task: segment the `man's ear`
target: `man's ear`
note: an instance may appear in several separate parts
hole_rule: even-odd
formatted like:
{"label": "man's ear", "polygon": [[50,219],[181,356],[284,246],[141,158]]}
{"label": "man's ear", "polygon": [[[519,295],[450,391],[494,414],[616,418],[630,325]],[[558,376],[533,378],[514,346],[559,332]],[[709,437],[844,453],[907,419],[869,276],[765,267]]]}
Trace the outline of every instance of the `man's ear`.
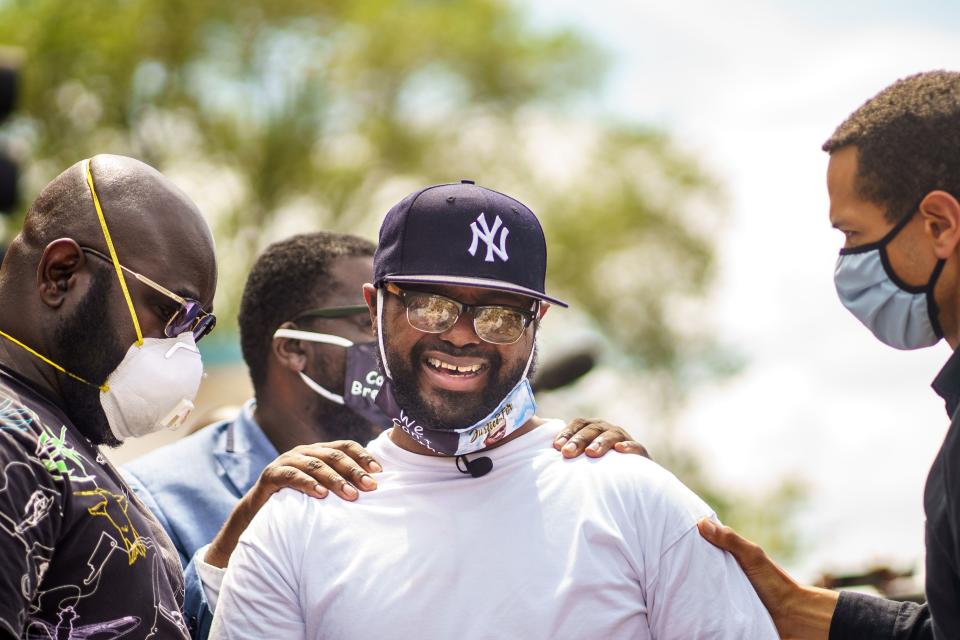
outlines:
{"label": "man's ear", "polygon": [[377,333],[377,289],[370,283],[363,284],[363,293],[364,299],[368,307],[371,323],[372,333],[375,337]]}
{"label": "man's ear", "polygon": [[935,256],[939,259],[946,259],[955,254],[960,243],[960,202],[948,192],[938,190],[928,193],[921,203],[920,208],[925,233],[933,240]]}
{"label": "man's ear", "polygon": [[70,238],[62,238],[49,243],[44,250],[39,261],[37,272],[37,286],[41,299],[45,304],[54,309],[60,308],[66,299],[70,290],[76,287],[78,280],[78,275],[86,265],[86,257],[77,242]]}
{"label": "man's ear", "polygon": [[[307,355],[303,348],[303,343],[299,340],[288,338],[275,338],[272,339],[271,355],[278,361],[282,367],[294,372],[302,372],[306,368],[307,360]],[[297,329],[296,324],[288,321],[282,324],[278,329]]]}

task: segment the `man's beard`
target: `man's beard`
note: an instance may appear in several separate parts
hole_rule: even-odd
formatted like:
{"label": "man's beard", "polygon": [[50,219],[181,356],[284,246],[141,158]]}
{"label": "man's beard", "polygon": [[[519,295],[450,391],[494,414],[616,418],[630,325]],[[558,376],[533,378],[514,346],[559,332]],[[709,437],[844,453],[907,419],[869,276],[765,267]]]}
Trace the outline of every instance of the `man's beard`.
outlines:
{"label": "man's beard", "polygon": [[[392,376],[391,383],[395,397],[400,407],[416,421],[434,429],[451,431],[471,426],[485,418],[500,404],[519,382],[526,366],[526,356],[509,369],[505,369],[499,353],[495,349],[489,352],[477,345],[459,348],[437,338],[432,340],[427,338],[420,340],[406,356],[390,349],[390,340],[384,334],[384,342]],[[418,373],[424,354],[428,349],[453,356],[485,358],[488,362],[489,383],[479,392],[460,392],[433,388],[430,400],[422,397],[418,383]],[[535,342],[531,365],[527,375],[532,376],[536,366],[537,351]],[[378,349],[378,359],[382,358]]]}
{"label": "man's beard", "polygon": [[[112,289],[113,274],[105,269],[96,269],[93,274],[88,291],[71,316],[61,319],[54,333],[54,343],[62,365],[68,370],[97,385],[103,383],[123,358],[125,350],[118,341],[110,316],[110,301]],[[113,447],[121,444],[111,431],[100,401],[100,392],[97,387],[85,384],[63,375],[61,387],[64,411],[81,433],[95,444],[103,444]]]}
{"label": "man's beard", "polygon": [[345,406],[337,405],[319,397],[311,417],[315,431],[321,440],[352,440],[364,445],[374,439],[382,430],[372,424],[363,417],[355,413]]}

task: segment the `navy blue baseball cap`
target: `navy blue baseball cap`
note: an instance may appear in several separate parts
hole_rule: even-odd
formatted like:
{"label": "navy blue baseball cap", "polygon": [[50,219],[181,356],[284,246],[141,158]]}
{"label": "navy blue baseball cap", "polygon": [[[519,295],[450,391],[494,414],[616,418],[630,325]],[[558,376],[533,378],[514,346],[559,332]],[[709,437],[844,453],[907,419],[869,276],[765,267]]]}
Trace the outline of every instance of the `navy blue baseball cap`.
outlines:
{"label": "navy blue baseball cap", "polygon": [[515,293],[567,307],[567,303],[545,294],[546,243],[539,221],[529,208],[507,195],[479,186],[468,180],[457,183],[434,185],[410,194],[389,210],[381,226],[378,246],[374,259],[374,285],[380,287],[384,282],[437,284],[478,287]]}

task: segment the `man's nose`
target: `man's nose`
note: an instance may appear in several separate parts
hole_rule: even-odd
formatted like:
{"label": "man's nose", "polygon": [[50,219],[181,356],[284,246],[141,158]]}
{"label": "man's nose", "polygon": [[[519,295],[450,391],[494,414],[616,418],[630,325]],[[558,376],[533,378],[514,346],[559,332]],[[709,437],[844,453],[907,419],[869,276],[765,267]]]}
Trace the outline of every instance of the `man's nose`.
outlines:
{"label": "man's nose", "polygon": [[467,313],[462,313],[453,326],[449,329],[440,335],[441,339],[457,347],[461,347],[474,344],[478,344],[482,341],[477,335],[473,326],[473,319],[471,315]]}

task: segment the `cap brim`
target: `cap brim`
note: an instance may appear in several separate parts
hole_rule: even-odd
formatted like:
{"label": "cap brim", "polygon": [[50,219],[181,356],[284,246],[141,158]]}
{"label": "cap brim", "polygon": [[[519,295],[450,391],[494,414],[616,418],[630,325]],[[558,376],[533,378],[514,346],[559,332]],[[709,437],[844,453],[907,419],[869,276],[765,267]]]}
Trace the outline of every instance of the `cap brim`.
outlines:
{"label": "cap brim", "polygon": [[570,306],[565,302],[537,291],[508,282],[493,279],[453,276],[431,275],[399,275],[397,276],[385,276],[382,280],[396,283],[419,284],[435,284],[484,288],[518,294],[545,301],[566,308]]}

